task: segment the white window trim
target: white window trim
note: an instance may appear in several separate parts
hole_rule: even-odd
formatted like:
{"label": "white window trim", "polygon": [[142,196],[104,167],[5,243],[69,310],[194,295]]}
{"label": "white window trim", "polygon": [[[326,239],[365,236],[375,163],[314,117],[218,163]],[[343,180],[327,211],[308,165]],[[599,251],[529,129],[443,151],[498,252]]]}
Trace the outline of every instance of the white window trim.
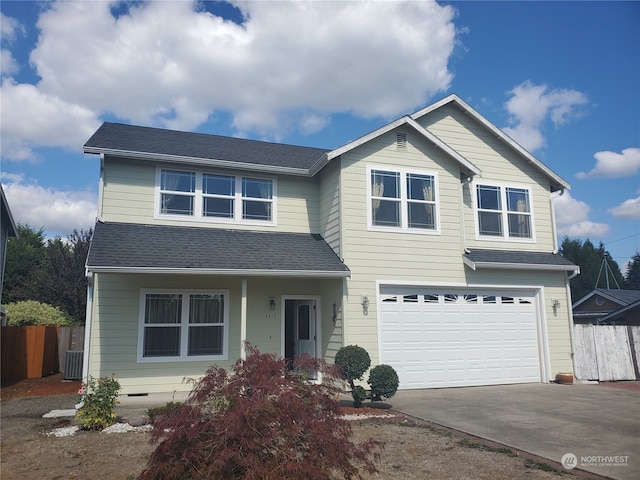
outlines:
{"label": "white window trim", "polygon": [[[224,290],[216,289],[212,290],[194,289],[140,289],[140,295],[137,352],[137,363],[145,363],[190,362],[196,362],[216,360],[228,360],[229,320],[229,290]],[[181,338],[180,347],[181,355],[168,357],[143,357],[144,348],[145,308],[147,294],[168,294],[183,295],[181,318]],[[224,296],[223,329],[223,353],[220,355],[197,355],[191,356],[187,355],[188,331],[188,316],[184,313],[188,312],[188,296],[192,294],[220,294]]]}
{"label": "white window trim", "polygon": [[[186,168],[179,166],[163,166],[156,166],[154,210],[154,218],[159,220],[166,219],[191,222],[196,221],[200,222],[244,225],[277,226],[277,179],[273,177],[236,172],[228,172],[216,170],[206,170],[194,168]],[[162,170],[196,173],[195,193],[184,193],[184,195],[194,195],[194,215],[164,214],[160,212],[161,202],[161,174]],[[235,177],[234,208],[234,218],[208,217],[203,215],[203,198],[208,197],[214,197],[223,198],[219,196],[202,193],[203,174],[228,176]],[[271,220],[242,219],[242,178],[247,178],[272,181],[272,197],[271,201],[272,209]]]}
{"label": "white window trim", "polygon": [[[440,235],[441,231],[440,212],[439,183],[438,172],[408,168],[399,168],[394,166],[384,165],[367,165],[366,189],[367,195],[367,222],[368,230],[372,231],[387,232],[406,233],[428,235]],[[372,215],[372,207],[371,175],[373,170],[379,170],[396,173],[400,173],[400,219],[401,226],[397,227],[374,225]],[[434,177],[435,219],[435,229],[411,228],[408,225],[408,204],[406,180],[408,174],[412,174],[430,176]]]}
{"label": "white window trim", "polygon": [[[514,184],[507,182],[483,181],[485,180],[475,180],[472,184],[472,194],[476,240],[499,242],[532,243],[536,243],[536,237],[535,220],[533,202],[533,193],[531,185]],[[499,187],[500,189],[502,208],[499,212],[502,214],[502,218],[503,236],[497,236],[481,235],[479,225],[479,209],[477,195],[477,189],[478,185],[483,185],[495,187]],[[528,191],[530,211],[529,214],[531,222],[531,238],[513,237],[509,237],[507,204],[506,197],[506,188],[514,188]]]}

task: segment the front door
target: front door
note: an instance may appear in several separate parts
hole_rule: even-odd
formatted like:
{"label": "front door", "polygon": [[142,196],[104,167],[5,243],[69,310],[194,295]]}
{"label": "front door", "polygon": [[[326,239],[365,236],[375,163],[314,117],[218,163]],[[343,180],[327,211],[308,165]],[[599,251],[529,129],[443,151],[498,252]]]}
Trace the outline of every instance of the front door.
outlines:
{"label": "front door", "polygon": [[294,313],[294,355],[299,356],[306,354],[315,359],[316,351],[316,336],[315,313],[315,302],[309,301],[296,302]]}
{"label": "front door", "polygon": [[316,358],[317,350],[317,327],[316,320],[317,308],[316,299],[306,298],[286,298],[284,302],[285,307],[284,328],[284,357],[291,362],[297,357],[306,354]]}

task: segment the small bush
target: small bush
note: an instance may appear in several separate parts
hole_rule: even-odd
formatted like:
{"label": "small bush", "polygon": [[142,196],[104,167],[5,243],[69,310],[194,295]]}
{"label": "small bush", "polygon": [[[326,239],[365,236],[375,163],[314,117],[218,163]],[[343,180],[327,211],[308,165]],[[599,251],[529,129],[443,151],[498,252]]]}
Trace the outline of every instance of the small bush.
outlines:
{"label": "small bush", "polygon": [[335,362],[340,368],[342,375],[350,384],[353,389],[353,381],[362,379],[364,374],[370,366],[371,362],[368,352],[363,348],[357,345],[351,345],[340,348],[335,357]]}
{"label": "small bush", "polygon": [[361,380],[364,374],[371,365],[370,357],[367,351],[362,347],[355,345],[349,345],[341,348],[337,353],[335,359],[335,364],[339,366],[343,378],[349,383],[354,401],[354,407],[358,407],[362,405],[362,401],[367,397],[365,392],[363,397],[364,388],[360,387],[355,387],[354,380]]}
{"label": "small bush", "polygon": [[367,382],[370,386],[371,390],[371,397],[372,401],[380,401],[384,398],[391,398],[396,392],[399,385],[399,378],[392,366],[382,364],[384,365],[378,365],[370,370]]}
{"label": "small bush", "polygon": [[82,429],[95,431],[102,430],[116,422],[115,407],[118,402],[117,399],[118,393],[121,387],[113,375],[111,378],[106,377],[102,377],[97,380],[90,376],[87,384],[82,387],[81,391],[82,396],[79,409],[76,414],[76,418],[81,424]]}
{"label": "small bush", "polygon": [[[249,344],[247,360],[238,360],[229,372],[213,365],[202,379],[197,381],[185,404],[168,410],[156,419],[152,432],[152,442],[158,444],[138,478],[142,480],[155,479],[171,480],[192,478],[221,479],[333,479],[337,473],[342,478],[363,479],[361,470],[369,474],[377,472],[374,463],[382,444],[372,440],[359,444],[353,444],[351,427],[348,421],[341,418],[337,394],[339,390],[333,386],[338,379],[336,369],[307,356],[297,359],[293,370],[286,361],[271,354],[262,354]],[[309,383],[300,372],[322,371],[323,384]]]}
{"label": "small bush", "polygon": [[361,407],[364,401],[367,397],[367,393],[365,388],[359,385],[355,385],[352,390],[353,406],[357,408]]}
{"label": "small bush", "polygon": [[70,326],[74,324],[73,319],[58,308],[50,305],[32,300],[26,300],[4,305],[7,311],[8,319],[7,325],[12,326],[35,326],[39,325],[54,326]]}

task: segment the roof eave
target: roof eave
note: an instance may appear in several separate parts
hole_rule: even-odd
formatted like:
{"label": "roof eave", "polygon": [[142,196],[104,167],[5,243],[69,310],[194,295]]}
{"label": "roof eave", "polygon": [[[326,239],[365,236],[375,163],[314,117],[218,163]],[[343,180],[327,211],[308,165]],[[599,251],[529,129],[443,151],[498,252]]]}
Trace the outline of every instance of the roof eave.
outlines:
{"label": "roof eave", "polygon": [[317,278],[343,278],[350,277],[351,271],[345,271],[289,270],[253,269],[222,269],[200,268],[178,268],[156,267],[130,267],[108,266],[88,266],[87,271],[91,273],[96,273],[157,274],[182,275],[207,275],[230,276],[271,277],[294,277]]}
{"label": "roof eave", "polygon": [[311,176],[310,169],[266,165],[251,163],[237,162],[206,158],[181,156],[164,154],[113,149],[85,146],[83,148],[83,152],[87,154],[99,154],[150,161],[175,163],[182,164],[208,166],[214,166],[222,168],[254,171],[258,172],[280,174],[303,176]]}
{"label": "roof eave", "polygon": [[531,264],[500,262],[488,262],[474,261],[463,255],[463,261],[467,266],[473,270],[482,269],[514,270],[527,270],[550,271],[563,271],[580,272],[580,268],[576,266],[564,265]]}

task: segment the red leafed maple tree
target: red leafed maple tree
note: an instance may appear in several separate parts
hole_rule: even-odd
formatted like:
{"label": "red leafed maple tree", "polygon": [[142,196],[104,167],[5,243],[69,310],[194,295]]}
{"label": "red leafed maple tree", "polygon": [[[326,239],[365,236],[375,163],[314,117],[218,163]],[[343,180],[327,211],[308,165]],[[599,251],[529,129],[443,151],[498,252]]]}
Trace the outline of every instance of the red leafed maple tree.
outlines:
{"label": "red leafed maple tree", "polygon": [[[262,354],[254,347],[247,345],[248,358],[236,362],[230,371],[213,365],[201,380],[197,381],[187,401],[176,408],[168,409],[155,420],[151,441],[157,445],[139,479],[244,479],[327,479],[336,478],[363,479],[363,473],[371,474],[377,471],[375,463],[384,444],[371,439],[360,444],[353,443],[350,423],[341,417],[338,396],[339,373],[335,366],[306,356],[291,364],[273,354]],[[323,383],[309,382],[306,372],[317,372],[322,375]]]}

